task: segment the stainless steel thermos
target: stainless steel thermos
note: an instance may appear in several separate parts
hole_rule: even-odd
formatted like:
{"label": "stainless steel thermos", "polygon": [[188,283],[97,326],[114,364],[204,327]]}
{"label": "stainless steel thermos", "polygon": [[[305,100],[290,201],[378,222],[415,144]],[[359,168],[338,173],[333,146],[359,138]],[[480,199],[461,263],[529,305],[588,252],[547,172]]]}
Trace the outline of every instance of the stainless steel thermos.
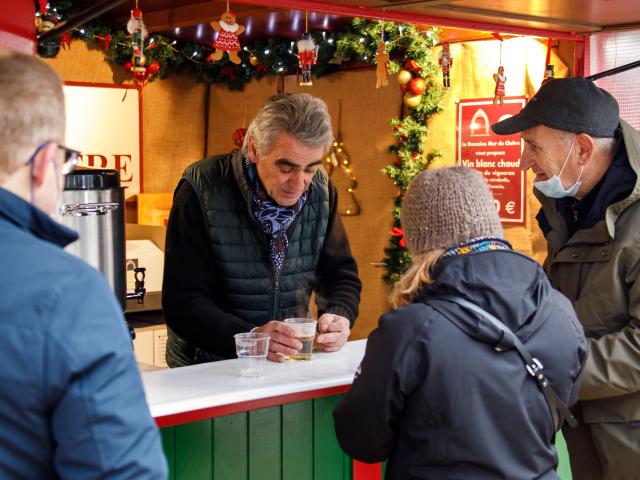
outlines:
{"label": "stainless steel thermos", "polygon": [[120,179],[118,170],[98,169],[78,169],[65,176],[61,213],[63,224],[78,232],[80,239],[65,248],[68,252],[82,259],[98,270],[102,272],[124,310],[126,301],[125,250],[125,233],[124,190],[120,185]]}

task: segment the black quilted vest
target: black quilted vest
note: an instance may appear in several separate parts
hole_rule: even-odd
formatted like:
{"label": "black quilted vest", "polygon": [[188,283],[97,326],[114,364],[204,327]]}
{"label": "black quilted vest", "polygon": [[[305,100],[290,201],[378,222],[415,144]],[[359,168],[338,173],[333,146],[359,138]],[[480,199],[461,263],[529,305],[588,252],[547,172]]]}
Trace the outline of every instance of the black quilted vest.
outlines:
{"label": "black quilted vest", "polygon": [[244,173],[244,158],[239,154],[210,157],[188,167],[182,178],[189,182],[195,191],[202,207],[209,242],[213,252],[218,287],[214,301],[226,312],[233,314],[258,327],[271,320],[307,315],[310,295],[316,283],[316,270],[327,229],[330,210],[328,180],[324,171],[320,170],[313,178],[306,203],[288,230],[289,245],[282,270],[278,276],[274,272],[268,249],[269,240],[260,228],[252,213],[252,194]]}

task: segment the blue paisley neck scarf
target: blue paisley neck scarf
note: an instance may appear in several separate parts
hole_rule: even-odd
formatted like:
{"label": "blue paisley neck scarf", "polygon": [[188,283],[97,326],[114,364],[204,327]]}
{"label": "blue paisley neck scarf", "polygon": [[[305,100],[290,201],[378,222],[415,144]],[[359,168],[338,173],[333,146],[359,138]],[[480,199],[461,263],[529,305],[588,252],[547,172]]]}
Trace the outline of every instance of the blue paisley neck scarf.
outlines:
{"label": "blue paisley neck scarf", "polygon": [[245,159],[245,167],[246,177],[253,194],[253,215],[264,233],[270,237],[270,257],[276,274],[281,272],[288,246],[287,230],[303,207],[307,198],[307,190],[303,193],[295,205],[288,207],[281,206],[271,199],[261,186],[255,166],[250,160]]}
{"label": "blue paisley neck scarf", "polygon": [[444,258],[456,255],[463,255],[478,252],[493,250],[511,250],[512,248],[511,244],[505,240],[492,237],[479,237],[459,244],[449,249],[444,253],[442,254],[441,258]]}

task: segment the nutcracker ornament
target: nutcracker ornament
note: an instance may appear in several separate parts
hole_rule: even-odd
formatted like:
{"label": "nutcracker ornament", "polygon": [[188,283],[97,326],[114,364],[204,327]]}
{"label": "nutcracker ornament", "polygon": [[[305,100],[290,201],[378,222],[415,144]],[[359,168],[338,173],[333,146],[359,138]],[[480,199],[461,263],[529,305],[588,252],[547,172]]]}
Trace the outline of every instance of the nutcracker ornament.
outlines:
{"label": "nutcracker ornament", "polygon": [[450,88],[450,70],[453,64],[453,59],[451,55],[448,42],[442,43],[442,49],[439,53],[438,58],[438,62],[442,69],[443,79],[443,84],[444,88]]}
{"label": "nutcracker ornament", "polygon": [[[40,0],[39,5],[39,10],[35,15],[35,25],[37,34],[40,35],[56,27],[60,22],[56,15],[49,11],[46,0]],[[40,56],[46,58],[56,57],[60,49],[60,44],[56,38],[45,42],[41,41],[37,42],[37,51]]]}
{"label": "nutcracker ornament", "polygon": [[298,59],[299,67],[302,79],[299,84],[301,86],[312,86],[313,84],[311,78],[311,67],[316,64],[318,48],[315,43],[310,33],[308,31],[303,34],[301,39],[297,41]]}
{"label": "nutcracker ornament", "polygon": [[214,20],[210,24],[213,29],[219,33],[213,45],[214,51],[208,58],[212,61],[217,61],[221,60],[224,52],[227,51],[229,60],[235,64],[240,64],[241,60],[238,54],[240,47],[238,36],[245,31],[245,27],[236,23],[236,16],[234,12],[230,10],[227,3],[227,10],[221,16],[219,21]]}
{"label": "nutcracker ornament", "polygon": [[147,37],[149,35],[142,19],[142,11],[138,7],[138,3],[136,0],[136,7],[131,11],[131,15],[127,25],[127,30],[131,36],[131,42],[133,50],[133,54],[131,60],[131,65],[130,70],[133,72],[137,79],[141,76],[146,77],[146,57],[144,53],[144,41]]}
{"label": "nutcracker ornament", "polygon": [[504,105],[505,85],[507,78],[504,74],[504,69],[503,65],[498,67],[498,72],[493,74],[493,78],[496,84],[494,94],[493,104],[498,104]]}

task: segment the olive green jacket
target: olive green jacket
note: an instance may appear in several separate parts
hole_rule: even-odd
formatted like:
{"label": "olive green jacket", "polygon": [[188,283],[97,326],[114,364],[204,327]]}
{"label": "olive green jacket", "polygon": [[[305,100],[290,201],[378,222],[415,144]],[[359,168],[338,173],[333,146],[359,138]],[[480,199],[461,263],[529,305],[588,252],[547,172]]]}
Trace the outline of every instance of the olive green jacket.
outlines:
{"label": "olive green jacket", "polygon": [[[637,179],[632,192],[627,198],[608,207],[604,219],[591,228],[578,231],[569,239],[564,219],[557,210],[555,201],[534,190],[552,230],[547,233],[548,255],[544,265],[552,284],[571,300],[588,337],[591,351],[585,368],[580,395],[585,423],[640,421],[640,281],[636,281],[640,272],[640,184]],[[621,129],[631,168],[638,174],[640,170],[640,133],[621,120]]]}

